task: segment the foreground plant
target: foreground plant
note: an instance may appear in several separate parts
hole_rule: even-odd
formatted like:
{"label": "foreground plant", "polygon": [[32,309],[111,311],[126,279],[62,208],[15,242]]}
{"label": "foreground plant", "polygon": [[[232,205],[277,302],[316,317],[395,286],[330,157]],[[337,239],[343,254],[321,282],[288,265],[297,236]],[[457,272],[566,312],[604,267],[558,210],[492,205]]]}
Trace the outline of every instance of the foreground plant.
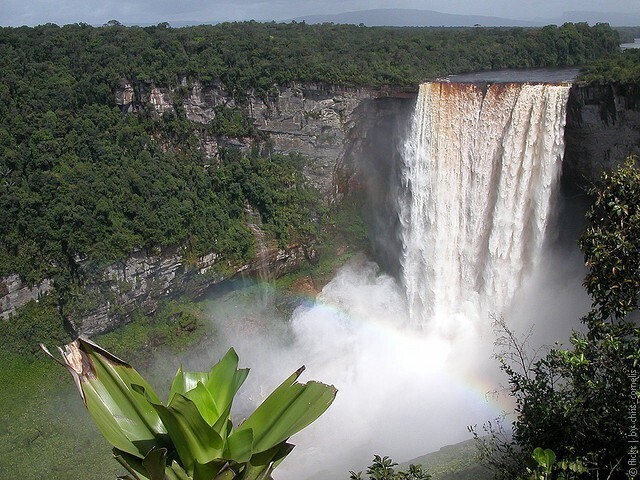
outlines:
{"label": "foreground plant", "polygon": [[230,413],[234,396],[248,375],[248,369],[238,369],[238,356],[232,348],[209,372],[185,372],[180,368],[174,378],[167,403],[163,404],[147,382],[131,366],[86,338],[80,338],[60,349],[61,361],[54,357],[43,344],[42,349],[70,372],[86,407],[98,428],[113,447],[113,455],[130,473],[118,478],[129,480],[264,480],[294,447],[286,440],[314,421],[331,405],[336,393],[335,387],[312,381],[302,385],[296,381],[304,367],[296,371],[286,380],[238,427],[234,427]]}
{"label": "foreground plant", "polygon": [[538,447],[533,450],[524,477],[518,477],[518,480],[548,480],[552,479],[561,480],[574,480],[579,478],[583,474],[587,473],[588,470],[583,461],[579,460],[557,462],[555,453],[549,449],[544,449]]}
{"label": "foreground plant", "polygon": [[[425,471],[421,465],[417,465],[411,464],[406,471],[395,471],[394,467],[399,465],[387,456],[382,457],[378,455],[374,455],[373,462],[368,468],[366,472],[370,480],[429,480],[433,477]],[[350,480],[365,480],[362,476],[362,471],[358,472],[350,471]]]}

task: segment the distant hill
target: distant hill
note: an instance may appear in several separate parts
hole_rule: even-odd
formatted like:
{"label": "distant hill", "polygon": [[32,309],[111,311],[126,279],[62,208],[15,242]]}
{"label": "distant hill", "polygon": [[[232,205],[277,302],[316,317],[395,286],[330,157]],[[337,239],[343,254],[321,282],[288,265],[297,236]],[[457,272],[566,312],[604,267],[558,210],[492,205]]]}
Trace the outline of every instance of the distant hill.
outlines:
{"label": "distant hill", "polygon": [[410,9],[373,9],[333,14],[308,15],[291,19],[298,22],[305,22],[310,24],[325,23],[348,24],[363,24],[367,26],[443,26],[447,27],[464,26],[485,26],[489,27],[502,26],[541,26],[551,24],[561,25],[568,22],[586,22],[592,25],[598,23],[608,23],[613,26],[640,26],[640,13],[601,12],[585,11],[572,11],[564,12],[560,18],[543,18],[539,17],[532,20],[513,19],[491,16],[451,14],[428,10]]}
{"label": "distant hill", "polygon": [[[459,443],[442,447],[438,451],[432,452],[409,461],[400,463],[394,470],[399,471],[406,471],[410,464],[423,466],[432,477],[432,480],[492,480],[494,477],[492,472],[477,461],[478,452],[475,440],[470,439]],[[334,471],[324,470],[306,478],[306,480],[341,480],[347,477]],[[345,466],[344,472],[348,471]]]}
{"label": "distant hill", "polygon": [[362,24],[369,26],[471,26],[477,25],[486,26],[535,26],[541,24],[536,22],[488,16],[447,14],[429,10],[407,9],[374,9],[334,14],[311,15],[294,18],[293,20],[312,24],[319,23]]}
{"label": "distant hill", "polygon": [[400,464],[397,468],[402,469],[408,468],[409,464],[415,464],[424,466],[427,472],[433,476],[433,480],[491,480],[493,477],[493,473],[485,467],[479,464],[477,458],[478,452],[475,440],[471,439],[456,444],[443,447],[439,450]]}
{"label": "distant hill", "polygon": [[636,13],[603,12],[581,11],[569,11],[563,13],[561,19],[556,22],[560,24],[568,22],[588,22],[589,24],[602,23],[608,23],[613,26],[640,26],[640,12]]}

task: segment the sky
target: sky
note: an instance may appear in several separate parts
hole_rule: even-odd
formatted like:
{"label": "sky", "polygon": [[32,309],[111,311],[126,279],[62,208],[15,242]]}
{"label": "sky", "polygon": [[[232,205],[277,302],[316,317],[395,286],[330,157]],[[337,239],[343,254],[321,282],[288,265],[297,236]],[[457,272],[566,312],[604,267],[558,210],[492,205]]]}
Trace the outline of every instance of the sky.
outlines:
{"label": "sky", "polygon": [[640,0],[418,0],[221,0],[61,0],[54,2],[50,0],[0,0],[0,26],[37,25],[47,23],[65,24],[82,22],[94,25],[101,25],[114,18],[124,24],[156,24],[162,22],[181,22],[208,23],[249,20],[266,21],[285,21],[306,15],[329,14],[380,8],[406,8],[438,11],[444,13],[498,16],[505,18],[532,20],[536,18],[560,18],[565,11],[582,11],[640,13]]}

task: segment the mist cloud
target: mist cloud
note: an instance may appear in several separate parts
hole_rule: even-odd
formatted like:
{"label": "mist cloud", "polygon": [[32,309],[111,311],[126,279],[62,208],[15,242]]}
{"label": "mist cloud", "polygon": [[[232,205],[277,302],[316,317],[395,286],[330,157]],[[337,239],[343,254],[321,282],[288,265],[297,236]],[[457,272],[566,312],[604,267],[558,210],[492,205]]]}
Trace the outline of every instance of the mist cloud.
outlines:
{"label": "mist cloud", "polygon": [[[376,264],[360,258],[343,268],[323,290],[316,303],[299,307],[288,321],[277,317],[268,305],[261,305],[258,296],[246,297],[246,305],[238,305],[238,296],[228,303],[217,304],[212,313],[219,334],[215,347],[207,350],[213,362],[231,345],[239,352],[241,363],[253,369],[245,387],[241,390],[237,413],[239,419],[300,365],[305,364],[307,368],[302,380],[314,379],[335,385],[339,391],[336,401],[322,418],[291,440],[298,446],[276,473],[279,480],[300,480],[321,472],[324,479],[344,478],[348,471],[365,467],[374,453],[390,455],[401,462],[469,437],[466,426],[494,419],[505,406],[485,395],[499,383],[500,374],[491,357],[493,338],[489,320],[459,319],[463,324],[454,337],[407,327],[407,314],[402,290],[394,279],[379,272]],[[203,360],[202,351],[196,355],[198,363]]]}

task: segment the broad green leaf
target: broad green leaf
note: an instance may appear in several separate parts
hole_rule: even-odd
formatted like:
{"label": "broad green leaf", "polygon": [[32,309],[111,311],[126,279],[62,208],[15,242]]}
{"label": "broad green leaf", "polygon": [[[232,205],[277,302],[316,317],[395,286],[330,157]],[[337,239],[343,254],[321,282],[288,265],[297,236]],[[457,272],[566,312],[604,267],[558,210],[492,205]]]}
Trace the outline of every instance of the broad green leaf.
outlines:
{"label": "broad green leaf", "polygon": [[297,379],[304,369],[302,367],[281,384],[255,411],[235,432],[252,429],[254,438],[254,452],[259,452],[267,450],[287,439],[317,419],[330,406],[334,399],[337,391],[335,387],[316,382],[309,382],[305,384],[297,383]]}
{"label": "broad green leaf", "polygon": [[230,409],[234,397],[238,390],[246,379],[249,372],[248,368],[238,370],[238,355],[232,347],[219,362],[210,370],[208,379],[205,385],[211,394],[219,412],[223,412]]}
{"label": "broad green leaf", "polygon": [[243,463],[249,461],[253,453],[253,431],[250,429],[243,430],[234,432],[228,437],[224,452],[224,457],[227,459],[232,460],[238,463]]}
{"label": "broad green leaf", "polygon": [[[184,372],[181,367],[174,378],[169,397],[169,406],[176,394],[181,394],[194,401],[204,419],[224,438],[229,430],[227,425],[234,396],[247,377],[249,369],[237,369],[238,357],[234,349],[230,349],[225,355],[208,373],[200,372]],[[204,384],[205,390],[198,385]]]}
{"label": "broad green leaf", "polygon": [[166,472],[167,480],[193,480],[193,478],[187,474],[183,468],[174,460],[168,468],[167,466]]}
{"label": "broad green leaf", "polygon": [[[118,449],[141,458],[154,447],[164,446],[166,431],[153,406],[131,388],[132,383],[142,385],[149,396],[155,401],[159,401],[148,383],[129,365],[86,338],[79,338],[60,349],[63,361],[57,361],[67,368],[72,376],[85,405],[97,426],[108,441]],[[49,356],[55,359],[45,347],[40,345]]]}
{"label": "broad green leaf", "polygon": [[[140,461],[138,458],[124,452],[120,452],[114,449],[114,457],[134,476],[133,480],[180,480],[184,478],[191,480],[181,468],[174,462],[174,468],[167,466],[167,448],[155,449],[148,453],[144,460]],[[182,476],[175,471],[182,472]]]}
{"label": "broad green leaf", "polygon": [[210,462],[206,464],[201,464],[196,462],[194,469],[193,476],[192,474],[193,480],[211,480],[217,477],[222,473],[229,471],[230,466],[226,459],[221,460],[217,460]]}
{"label": "broad green leaf", "polygon": [[174,377],[170,391],[167,404],[171,403],[173,396],[177,393],[184,395],[190,390],[196,387],[199,382],[204,383],[207,381],[209,374],[204,372],[184,372],[180,366]]}
{"label": "broad green leaf", "polygon": [[220,418],[220,413],[209,391],[202,382],[198,382],[196,387],[186,392],[184,395],[191,400],[195,404],[204,420],[211,426],[217,423]]}
{"label": "broad green leaf", "polygon": [[[114,458],[129,472],[134,480],[153,480],[148,475],[142,463],[141,459],[136,456],[127,453],[114,448],[113,453]],[[127,476],[122,478],[129,477]]]}
{"label": "broad green leaf", "polygon": [[203,419],[194,403],[186,397],[176,393],[170,406],[165,406],[160,403],[152,403],[163,422],[174,445],[182,463],[188,474],[192,475],[195,467],[195,463],[206,464],[216,459],[221,458],[223,449],[223,440],[217,432]]}
{"label": "broad green leaf", "polygon": [[294,445],[283,442],[268,450],[254,455],[246,465],[239,480],[262,480],[268,478],[270,474],[284,459],[293,449]]}
{"label": "broad green leaf", "polygon": [[213,480],[233,480],[236,478],[236,474],[233,470],[227,469],[215,477]]}
{"label": "broad green leaf", "polygon": [[233,426],[230,414],[231,404],[222,414],[217,422],[213,425],[213,429],[220,434],[221,438],[226,438],[233,429]]}
{"label": "broad green leaf", "polygon": [[269,473],[270,477],[272,471],[283,462],[287,455],[294,449],[295,445],[284,442],[281,446],[277,453],[273,458],[270,466]]}
{"label": "broad green leaf", "polygon": [[151,480],[165,480],[165,477],[167,450],[166,448],[161,448],[159,449],[155,449],[149,452],[143,460],[142,465],[146,470]]}

